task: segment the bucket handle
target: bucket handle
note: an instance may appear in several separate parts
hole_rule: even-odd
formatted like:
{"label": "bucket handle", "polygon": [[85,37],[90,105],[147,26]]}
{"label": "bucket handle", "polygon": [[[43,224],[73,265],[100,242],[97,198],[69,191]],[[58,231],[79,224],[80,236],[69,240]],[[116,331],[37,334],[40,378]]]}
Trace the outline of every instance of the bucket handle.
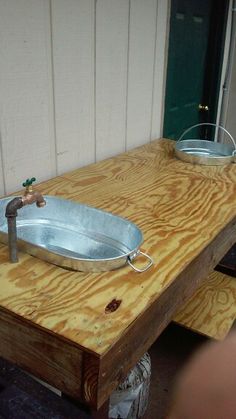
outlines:
{"label": "bucket handle", "polygon": [[184,132],[179,138],[177,141],[181,141],[185,134],[194,128],[198,127],[199,126],[207,125],[214,126],[223,130],[229,137],[233,143],[235,149],[232,154],[234,157],[236,153],[236,144],[234,139],[230,133],[222,126],[212,123],[200,123],[195,125],[194,125],[184,131]]}
{"label": "bucket handle", "polygon": [[[133,255],[133,256],[131,261],[131,257],[129,255],[127,261],[130,266],[131,266],[134,271],[141,273],[146,271],[154,264],[153,260],[150,256],[143,252],[139,250]],[[133,260],[137,258],[140,255],[145,257],[149,260],[148,261],[147,265],[143,268],[139,268],[135,267],[132,263],[132,259]]]}

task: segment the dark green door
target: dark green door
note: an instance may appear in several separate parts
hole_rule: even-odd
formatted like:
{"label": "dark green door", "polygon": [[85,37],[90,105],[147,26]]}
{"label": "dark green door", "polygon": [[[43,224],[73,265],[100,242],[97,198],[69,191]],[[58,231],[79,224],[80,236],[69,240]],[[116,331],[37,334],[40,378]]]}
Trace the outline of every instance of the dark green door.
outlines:
{"label": "dark green door", "polygon": [[171,0],[171,11],[167,74],[163,136],[169,138],[178,139],[185,129],[200,122],[215,122],[216,116],[216,109],[219,90],[219,85],[222,57],[222,48],[225,30],[225,25],[228,6],[228,2],[220,0]]}

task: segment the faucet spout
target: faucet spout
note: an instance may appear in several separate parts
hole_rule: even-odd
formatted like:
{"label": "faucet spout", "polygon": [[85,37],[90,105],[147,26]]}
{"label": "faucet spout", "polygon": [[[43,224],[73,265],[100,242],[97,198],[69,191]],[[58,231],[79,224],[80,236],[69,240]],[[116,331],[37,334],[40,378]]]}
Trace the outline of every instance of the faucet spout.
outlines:
{"label": "faucet spout", "polygon": [[32,205],[30,204],[36,203],[37,207],[42,207],[46,205],[46,202],[41,194],[37,191],[32,191],[30,190],[25,193],[25,194],[22,198],[23,206],[28,205]]}
{"label": "faucet spout", "polygon": [[8,237],[9,257],[11,262],[14,263],[18,262],[17,241],[16,219],[17,215],[17,211],[26,205],[30,205],[36,203],[37,207],[42,207],[46,205],[46,202],[43,197],[42,194],[37,191],[33,191],[32,186],[32,182],[36,180],[33,177],[31,180],[27,179],[27,181],[22,185],[27,187],[25,193],[22,197],[15,197],[8,203],[6,208],[5,215],[7,217],[8,227]]}

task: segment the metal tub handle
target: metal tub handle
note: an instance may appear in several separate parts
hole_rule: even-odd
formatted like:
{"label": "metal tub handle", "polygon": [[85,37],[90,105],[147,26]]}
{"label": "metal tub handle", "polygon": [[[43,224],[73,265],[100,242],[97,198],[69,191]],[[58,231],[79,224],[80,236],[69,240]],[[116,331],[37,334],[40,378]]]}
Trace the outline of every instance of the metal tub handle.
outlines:
{"label": "metal tub handle", "polygon": [[182,135],[179,137],[178,141],[181,141],[185,134],[194,128],[198,127],[199,126],[207,125],[214,126],[214,127],[222,129],[229,137],[233,143],[235,149],[232,154],[235,158],[236,150],[236,144],[234,138],[232,136],[223,126],[212,123],[200,123],[195,125],[194,125],[184,131]]}
{"label": "metal tub handle", "polygon": [[232,155],[234,158],[233,163],[236,163],[236,149],[235,149],[232,154]]}
{"label": "metal tub handle", "polygon": [[[154,264],[153,260],[150,256],[143,252],[139,250],[138,250],[132,258],[132,260],[131,259],[129,255],[127,261],[130,266],[131,266],[134,271],[141,273],[146,271]],[[133,260],[140,256],[140,255],[145,257],[149,260],[148,261],[147,265],[143,268],[138,268],[133,265],[132,261]]]}

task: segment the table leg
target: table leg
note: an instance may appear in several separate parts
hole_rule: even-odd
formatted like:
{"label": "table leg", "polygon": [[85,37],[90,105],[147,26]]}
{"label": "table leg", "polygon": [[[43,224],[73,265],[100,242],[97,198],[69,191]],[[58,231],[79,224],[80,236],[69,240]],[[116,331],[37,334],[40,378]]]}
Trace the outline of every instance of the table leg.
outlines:
{"label": "table leg", "polygon": [[107,400],[100,408],[98,411],[92,410],[91,413],[92,419],[108,419],[109,415],[109,400]]}

